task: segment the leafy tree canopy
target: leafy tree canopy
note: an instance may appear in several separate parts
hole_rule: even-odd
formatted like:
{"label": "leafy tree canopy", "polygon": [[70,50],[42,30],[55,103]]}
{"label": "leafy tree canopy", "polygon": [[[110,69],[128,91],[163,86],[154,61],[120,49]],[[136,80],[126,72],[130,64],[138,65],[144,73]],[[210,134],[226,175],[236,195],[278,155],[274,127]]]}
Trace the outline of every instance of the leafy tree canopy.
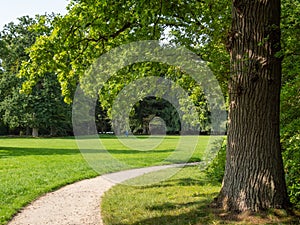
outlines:
{"label": "leafy tree canopy", "polygon": [[56,15],[44,15],[33,18],[26,16],[19,18],[19,24],[9,23],[0,34],[1,62],[2,73],[0,75],[0,109],[2,113],[2,118],[3,122],[13,128],[21,127],[22,128],[45,128],[54,131],[54,129],[58,130],[59,127],[65,127],[70,116],[70,107],[63,103],[58,81],[53,73],[45,73],[43,77],[32,87],[32,91],[29,95],[20,93],[24,78],[18,78],[16,75],[20,69],[22,61],[27,61],[29,57],[27,49],[35,43],[36,39],[49,34],[52,29],[51,22]]}
{"label": "leafy tree canopy", "polygon": [[[101,55],[114,47],[134,41],[141,40],[168,40],[170,44],[183,44],[198,54],[205,60],[210,62],[210,67],[220,75],[229,73],[228,56],[223,43],[226,35],[230,16],[229,1],[185,1],[181,0],[165,1],[99,1],[82,0],[70,2],[68,15],[56,18],[53,23],[54,29],[50,35],[39,37],[34,45],[29,49],[30,59],[23,64],[19,75],[27,79],[23,87],[26,92],[31,89],[40,77],[44,76],[45,72],[55,72],[62,87],[62,91],[66,101],[71,102],[72,94],[79,79],[87,68]],[[220,62],[221,68],[216,66],[216,62]]]}

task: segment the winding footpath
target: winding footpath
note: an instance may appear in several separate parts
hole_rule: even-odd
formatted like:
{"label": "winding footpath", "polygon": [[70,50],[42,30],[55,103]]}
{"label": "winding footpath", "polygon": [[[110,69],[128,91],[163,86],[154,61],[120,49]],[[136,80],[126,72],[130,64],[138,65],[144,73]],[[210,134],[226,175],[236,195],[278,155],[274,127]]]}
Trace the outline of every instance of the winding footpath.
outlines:
{"label": "winding footpath", "polygon": [[180,167],[192,164],[172,164],[174,165],[157,166],[123,171],[104,175],[94,178],[80,181],[61,188],[56,191],[47,194],[39,198],[20,211],[7,225],[87,225],[103,225],[103,223],[100,210],[101,198],[105,192],[115,185],[132,178],[140,176],[147,173],[169,168]]}

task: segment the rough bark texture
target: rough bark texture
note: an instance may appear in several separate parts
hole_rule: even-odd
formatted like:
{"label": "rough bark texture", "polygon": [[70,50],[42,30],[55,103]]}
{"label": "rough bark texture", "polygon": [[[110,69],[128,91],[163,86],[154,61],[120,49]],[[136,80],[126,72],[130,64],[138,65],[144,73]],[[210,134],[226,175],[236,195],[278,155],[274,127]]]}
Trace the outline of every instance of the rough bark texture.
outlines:
{"label": "rough bark texture", "polygon": [[274,55],[280,50],[280,0],[233,0],[232,19],[232,31],[229,38],[229,45],[232,63],[232,74],[229,87],[230,99],[228,139],[225,174],[221,191],[216,201],[219,206],[231,211],[257,211],[270,208],[287,208],[288,200],[283,169],[279,132],[279,115],[281,72],[281,60]]}

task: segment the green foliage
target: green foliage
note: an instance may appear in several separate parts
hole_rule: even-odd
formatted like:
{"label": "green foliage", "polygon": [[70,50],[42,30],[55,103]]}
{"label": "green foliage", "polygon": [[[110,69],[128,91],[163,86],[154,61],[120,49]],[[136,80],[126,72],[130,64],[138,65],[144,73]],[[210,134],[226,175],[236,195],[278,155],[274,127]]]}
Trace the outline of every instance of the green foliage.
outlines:
{"label": "green foliage", "polygon": [[[290,200],[293,204],[299,208],[300,208],[300,175],[299,177],[300,171],[300,150],[299,152],[300,146],[300,133],[298,129],[298,133],[288,139],[283,139],[283,146],[284,150],[283,155],[285,169],[286,175],[286,179]],[[298,125],[300,128],[299,124]]]}
{"label": "green foliage", "polygon": [[162,99],[158,99],[153,97],[148,97],[137,103],[133,108],[133,112],[130,121],[131,130],[133,133],[137,133],[142,130],[145,135],[145,133],[149,134],[149,130],[144,130],[149,128],[149,124],[152,119],[157,116],[164,120],[166,124],[166,132],[169,134],[178,134],[180,130],[180,119],[178,114],[175,108],[168,102]]}
{"label": "green foliage", "polygon": [[[223,1],[188,1],[184,0],[164,1],[110,1],[99,1],[82,0],[71,2],[68,14],[63,17],[56,17],[50,24],[53,28],[51,34],[41,35],[29,49],[29,60],[23,61],[19,75],[25,79],[22,90],[27,93],[48,73],[55,73],[60,83],[64,100],[71,103],[77,83],[83,79],[85,72],[94,61],[102,55],[117,46],[135,41],[146,40],[159,40],[169,46],[183,45],[197,54],[203,59],[208,62],[210,67],[220,82],[223,93],[226,93],[226,85],[229,72],[229,57],[224,44],[229,27],[230,15],[230,7],[229,0]],[[107,81],[99,94],[100,107],[104,109],[110,117],[113,101],[122,88],[136,79],[149,76],[156,76],[169,78],[182,87],[188,92],[190,99],[181,102],[180,108],[183,112],[188,111],[187,101],[192,100],[196,107],[202,131],[210,131],[210,112],[202,89],[186,74],[179,68],[158,63],[150,63],[146,62],[128,66],[119,71]],[[186,113],[183,119],[188,122],[193,120],[194,116]],[[33,27],[37,30],[45,30],[42,21],[37,25]],[[90,91],[94,89],[90,87],[85,88]]]}
{"label": "green foliage", "polygon": [[282,44],[282,56],[284,57],[283,62],[283,84],[288,81],[292,80],[300,74],[300,44],[299,40],[300,32],[300,5],[299,1],[291,0],[282,0],[282,17],[281,22]]}
{"label": "green foliage", "polygon": [[217,182],[222,182],[224,174],[225,169],[226,153],[226,140],[224,140],[224,141],[216,156],[213,160],[208,166],[205,171],[207,176],[214,180],[219,181]]}
{"label": "green foliage", "polygon": [[281,98],[282,96],[281,107],[282,112],[281,117],[281,141],[283,149],[283,156],[286,175],[286,180],[289,194],[291,202],[300,207],[300,150],[300,119],[299,115],[300,109],[300,76],[297,76],[293,81],[287,81],[282,90]]}
{"label": "green foliage", "polygon": [[[181,95],[173,89],[176,89],[175,85],[170,85],[171,91],[174,95],[170,94],[169,98],[172,96],[175,98],[173,103],[178,102],[178,109],[185,113],[184,121],[193,120],[190,118],[199,118],[201,130],[208,132],[210,129],[209,123],[210,117],[207,100],[201,87],[198,83],[187,74],[182,71],[179,67],[171,66],[162,63],[152,62],[143,62],[127,66],[120,70],[115,74],[110,77],[104,85],[99,94],[99,101],[102,107],[103,107],[107,110],[110,117],[112,116],[112,108],[115,99],[118,94],[129,86],[131,88],[126,91],[126,101],[118,102],[118,109],[122,111],[124,108],[128,107],[128,102],[141,102],[144,98],[144,91],[134,86],[137,85],[134,81],[146,77],[154,77],[167,78],[172,81],[177,85],[178,85],[188,94],[189,99],[177,97]],[[134,127],[143,127],[143,115],[149,119],[150,117],[146,114],[151,114],[161,116],[157,114],[164,114],[167,123],[170,127],[173,120],[174,129],[170,128],[170,132],[179,131],[180,126],[178,126],[178,118],[172,118],[173,114],[176,117],[176,110],[169,107],[162,109],[163,107],[158,104],[151,105],[153,101],[148,100],[143,101],[142,111],[137,106],[132,105],[133,108],[132,113],[137,113],[132,122]],[[191,101],[196,109],[198,115],[192,115],[188,113],[189,108],[187,106]],[[150,84],[146,87],[151,91],[155,92],[164,91],[159,89],[157,85]],[[88,86],[84,86],[84,89],[89,91],[97,89],[95,84],[92,83]],[[153,110],[152,109],[155,105],[159,108],[161,108],[160,112]]]}
{"label": "green foliage", "polygon": [[300,88],[299,90],[300,84],[300,78],[299,73],[293,80],[286,82],[282,88],[281,95],[281,125],[282,137],[287,139],[294,135],[299,129],[300,121],[299,115],[300,109]]}
{"label": "green foliage", "polygon": [[[134,41],[143,40],[166,40],[173,45],[182,44],[198,54],[205,60],[210,62],[211,67],[221,82],[225,94],[226,79],[220,75],[229,74],[229,57],[223,44],[228,29],[230,14],[229,1],[184,1],[180,0],[170,1],[108,1],[94,1],[82,0],[80,1],[73,1],[69,8],[69,13],[63,18],[56,18],[53,24],[54,28],[51,35],[40,37],[30,49],[30,61],[23,62],[20,74],[27,79],[23,86],[23,90],[27,91],[47,72],[53,72],[57,73],[66,102],[71,102],[73,92],[78,82],[83,75],[85,70],[100,56],[114,47]],[[109,84],[116,85],[120,88],[128,81],[128,70],[121,79],[119,75]],[[105,108],[105,101],[101,101],[103,108]]]}
{"label": "green foliage", "polygon": [[282,54],[283,58],[283,78],[281,96],[281,142],[283,150],[283,155],[287,186],[290,199],[293,204],[300,207],[300,116],[300,53],[300,44],[299,40],[300,32],[300,4],[298,1],[288,0],[284,0],[282,3],[282,18],[281,22],[282,36],[282,45],[283,49]]}
{"label": "green foliage", "polygon": [[54,73],[46,73],[43,78],[39,80],[32,89],[30,93],[26,94],[21,92],[22,84],[25,78],[18,78],[16,75],[19,71],[22,61],[28,61],[29,56],[26,52],[29,47],[33,45],[37,37],[49,34],[52,28],[49,23],[53,15],[47,16],[38,16],[34,19],[27,16],[19,18],[19,24],[9,23],[0,34],[1,52],[0,56],[1,60],[2,73],[0,75],[0,111],[2,121],[11,128],[39,128],[44,130],[48,130],[47,134],[57,135],[58,134],[63,135],[70,130],[71,116],[71,107],[65,104],[61,95],[59,84]]}

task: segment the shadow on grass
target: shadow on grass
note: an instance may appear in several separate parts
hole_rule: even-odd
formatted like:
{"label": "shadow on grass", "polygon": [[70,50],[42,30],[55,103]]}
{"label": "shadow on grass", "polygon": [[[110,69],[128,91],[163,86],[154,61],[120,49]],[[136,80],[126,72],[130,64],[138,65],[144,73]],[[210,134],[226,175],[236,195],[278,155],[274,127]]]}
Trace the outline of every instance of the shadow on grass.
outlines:
{"label": "shadow on grass", "polygon": [[[19,156],[36,155],[69,155],[80,154],[80,153],[79,149],[73,148],[75,149],[66,149],[46,148],[42,148],[20,147],[12,147],[0,146],[0,158],[5,157],[15,157]],[[113,155],[122,154],[151,154],[170,153],[174,151],[174,149],[154,150],[147,151],[131,150],[119,150],[115,149],[111,150],[100,150],[86,149],[80,150],[86,154],[90,153],[93,154],[105,153],[109,152]]]}
{"label": "shadow on grass", "polygon": [[[155,136],[147,135],[129,135],[128,137],[124,135],[117,135],[119,136],[113,135],[99,135],[99,138],[102,139],[175,139],[175,140],[180,138],[182,136],[178,135],[153,135]],[[197,137],[199,136],[194,136]]]}
{"label": "shadow on grass", "polygon": [[[212,208],[209,207],[212,198],[216,196],[218,193],[213,193],[206,196],[203,200],[191,202],[180,204],[168,202],[166,203],[153,206],[147,208],[147,210],[152,211],[161,211],[165,212],[165,215],[140,220],[136,222],[120,223],[114,224],[117,225],[161,225],[165,224],[170,225],[191,225],[230,224],[270,224],[277,225],[281,224],[290,225],[296,225],[300,224],[300,217],[297,215],[290,216],[286,216],[282,217],[277,215],[269,216],[267,212],[263,213],[256,214],[248,212],[242,213],[241,214],[224,212],[223,210]],[[180,208],[184,209],[185,213],[181,213],[177,215],[171,215],[167,211],[172,211],[180,209]]]}
{"label": "shadow on grass", "polygon": [[[202,179],[183,178],[179,179],[173,179],[169,181],[165,181],[162,183],[155,184],[139,187],[135,187],[137,188],[144,189],[148,189],[166,187],[172,187],[177,186],[175,187],[181,186],[181,187],[185,186],[189,186],[196,185],[201,186],[209,184],[216,185],[220,185],[220,183],[219,182],[212,179],[213,180],[208,180],[204,178]],[[200,196],[194,196],[197,197],[202,197]],[[214,193],[212,194],[216,194],[218,193]]]}
{"label": "shadow on grass", "polygon": [[[165,224],[172,225],[184,225],[191,224],[189,225],[209,224],[213,224],[213,219],[211,215],[210,210],[208,206],[212,198],[208,198],[200,201],[190,202],[182,204],[170,203],[170,202],[159,205],[153,206],[148,208],[148,210],[153,211],[164,211],[165,215],[145,219],[132,223],[119,223],[115,225],[142,225],[140,224],[147,225],[161,225]],[[168,211],[179,209],[184,207],[186,212],[176,215],[168,215]]]}
{"label": "shadow on grass", "polygon": [[169,153],[174,152],[174,149],[170,149],[156,150],[143,151],[131,149],[129,150],[130,149],[120,150],[114,149],[110,149],[106,151],[110,152],[108,153],[117,154],[151,154],[156,153],[154,154],[165,153]]}
{"label": "shadow on grass", "polygon": [[40,156],[47,155],[73,155],[78,154],[80,153],[78,149],[65,149],[45,148],[35,148],[15,147],[6,147],[0,146],[0,158],[9,157],[25,156],[32,155],[42,155]]}
{"label": "shadow on grass", "polygon": [[[78,139],[116,139],[116,140],[119,139],[175,139],[175,140],[180,138],[185,136],[175,135],[167,135],[163,136],[155,135],[157,136],[145,135],[131,135],[127,136],[124,134],[125,135],[120,135],[106,134],[102,134],[100,135],[89,135],[77,136]],[[194,136],[198,138],[200,136],[198,136],[196,135]],[[72,138],[75,139],[75,137],[70,137],[72,140]],[[65,137],[62,137],[62,139],[65,139]]]}
{"label": "shadow on grass", "polygon": [[[208,194],[203,194],[203,196],[201,196],[205,199],[199,201],[195,201],[187,202],[179,204],[177,203],[167,202],[162,204],[158,204],[154,206],[148,207],[145,209],[149,210],[162,211],[173,210],[183,208],[193,207],[198,209],[200,206],[200,208],[204,207],[205,208],[210,202],[218,193],[212,193]],[[197,197],[199,197],[198,195]]]}
{"label": "shadow on grass", "polygon": [[187,160],[186,158],[174,159],[167,159],[164,161],[170,163],[168,164],[172,164],[185,163],[187,161],[189,163],[196,163],[196,162],[198,163],[202,161],[202,159],[201,158],[192,156],[191,158]]}
{"label": "shadow on grass", "polygon": [[0,135],[0,140],[3,139],[30,139],[34,140],[45,139],[51,139],[68,140],[73,140],[76,138],[73,136],[53,136],[45,135],[41,135],[38,137],[33,137],[29,135],[29,136],[12,135],[2,135],[1,137]]}

